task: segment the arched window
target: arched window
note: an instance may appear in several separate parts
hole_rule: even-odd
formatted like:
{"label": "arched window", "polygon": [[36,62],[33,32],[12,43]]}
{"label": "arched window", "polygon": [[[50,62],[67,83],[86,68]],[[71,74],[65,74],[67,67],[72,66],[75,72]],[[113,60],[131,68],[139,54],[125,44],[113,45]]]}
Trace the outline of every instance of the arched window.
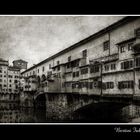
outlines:
{"label": "arched window", "polygon": [[46,80],[46,77],[43,73],[41,80],[42,82]]}

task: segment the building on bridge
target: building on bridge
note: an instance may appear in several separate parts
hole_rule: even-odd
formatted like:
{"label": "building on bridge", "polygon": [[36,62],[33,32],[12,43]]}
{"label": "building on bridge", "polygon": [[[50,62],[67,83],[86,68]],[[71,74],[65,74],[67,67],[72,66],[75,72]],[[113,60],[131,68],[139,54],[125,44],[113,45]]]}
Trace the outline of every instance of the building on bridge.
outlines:
{"label": "building on bridge", "polygon": [[[109,26],[71,46],[52,56],[22,72],[22,76],[27,77],[35,75],[37,78],[37,82],[36,89],[40,88],[46,92],[52,92],[85,94],[93,95],[91,94],[102,95],[106,95],[110,96],[115,95],[131,95],[140,93],[140,17],[134,16],[136,17],[131,16],[129,17],[125,17]],[[42,79],[45,77],[45,80]]]}

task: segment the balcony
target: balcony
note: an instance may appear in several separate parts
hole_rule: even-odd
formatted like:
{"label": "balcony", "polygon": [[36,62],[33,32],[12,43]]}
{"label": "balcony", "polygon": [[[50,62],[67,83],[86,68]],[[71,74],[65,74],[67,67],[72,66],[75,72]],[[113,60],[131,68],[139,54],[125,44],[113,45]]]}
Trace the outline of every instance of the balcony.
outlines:
{"label": "balcony", "polygon": [[115,61],[119,59],[119,57],[118,53],[117,53],[103,57],[98,58],[93,60],[90,60],[90,65],[100,64],[103,63]]}
{"label": "balcony", "polygon": [[119,56],[117,52],[116,54],[110,55],[102,58],[102,61],[105,62],[110,62],[115,61],[119,59]]}

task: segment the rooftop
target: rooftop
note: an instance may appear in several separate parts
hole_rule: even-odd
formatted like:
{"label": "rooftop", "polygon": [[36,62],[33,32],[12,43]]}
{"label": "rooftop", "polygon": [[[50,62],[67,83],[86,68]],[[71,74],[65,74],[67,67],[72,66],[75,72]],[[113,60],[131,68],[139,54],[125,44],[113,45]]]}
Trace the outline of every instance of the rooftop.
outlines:
{"label": "rooftop", "polygon": [[14,62],[18,61],[28,63],[27,61],[20,59],[12,61]]}

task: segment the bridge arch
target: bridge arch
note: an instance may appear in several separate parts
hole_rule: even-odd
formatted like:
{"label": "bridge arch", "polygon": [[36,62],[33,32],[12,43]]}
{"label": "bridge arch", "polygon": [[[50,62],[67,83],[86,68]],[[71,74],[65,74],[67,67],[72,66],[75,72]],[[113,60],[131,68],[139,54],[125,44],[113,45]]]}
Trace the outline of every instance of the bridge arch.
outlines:
{"label": "bridge arch", "polygon": [[41,109],[39,108],[44,109],[46,108],[46,98],[45,93],[42,92],[34,96],[34,104],[35,108],[38,108]]}

